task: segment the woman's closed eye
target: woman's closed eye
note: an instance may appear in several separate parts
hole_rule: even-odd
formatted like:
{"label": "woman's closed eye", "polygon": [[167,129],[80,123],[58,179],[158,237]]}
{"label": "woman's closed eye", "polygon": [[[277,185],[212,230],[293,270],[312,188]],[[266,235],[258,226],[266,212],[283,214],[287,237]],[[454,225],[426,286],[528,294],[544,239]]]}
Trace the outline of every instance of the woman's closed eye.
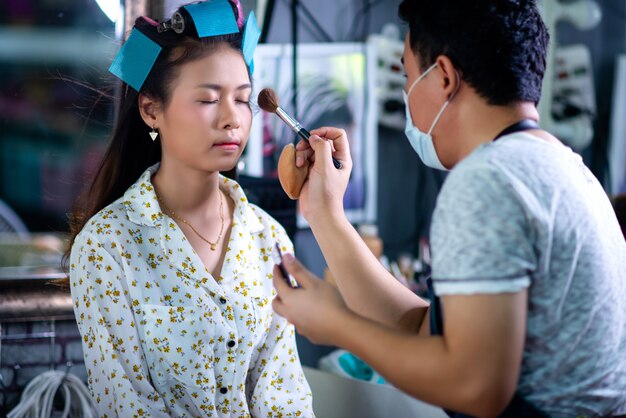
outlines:
{"label": "woman's closed eye", "polygon": [[[216,99],[212,100],[198,100],[199,103],[204,105],[207,104],[216,104],[220,102],[220,99]],[[243,99],[235,99],[235,102],[238,104],[243,104],[247,106],[251,105],[249,99],[245,99],[241,98]]]}

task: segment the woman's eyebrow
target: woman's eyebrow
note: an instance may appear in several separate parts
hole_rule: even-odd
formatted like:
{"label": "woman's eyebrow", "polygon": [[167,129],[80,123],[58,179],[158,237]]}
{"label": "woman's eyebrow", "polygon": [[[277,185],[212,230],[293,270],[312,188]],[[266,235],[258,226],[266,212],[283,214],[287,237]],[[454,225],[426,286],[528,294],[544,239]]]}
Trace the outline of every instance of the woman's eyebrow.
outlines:
{"label": "woman's eyebrow", "polygon": [[[223,89],[223,86],[222,86],[218,84],[207,83],[203,83],[203,84],[198,85],[195,87],[199,89],[201,88],[210,89],[219,91]],[[247,83],[241,85],[236,88],[236,90],[240,90],[251,89],[251,84]]]}

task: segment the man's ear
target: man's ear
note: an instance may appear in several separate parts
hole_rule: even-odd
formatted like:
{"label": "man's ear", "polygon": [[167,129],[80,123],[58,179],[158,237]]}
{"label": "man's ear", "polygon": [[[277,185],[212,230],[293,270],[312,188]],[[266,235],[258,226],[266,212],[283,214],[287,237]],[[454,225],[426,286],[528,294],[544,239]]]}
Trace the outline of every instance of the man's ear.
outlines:
{"label": "man's ear", "polygon": [[158,128],[157,118],[158,118],[160,111],[160,103],[146,95],[141,92],[138,97],[138,105],[140,114],[144,122],[151,128]]}
{"label": "man's ear", "polygon": [[457,92],[460,87],[461,80],[459,71],[448,57],[444,55],[439,55],[436,60],[437,65],[437,69],[441,72],[442,76],[441,80],[443,89],[445,90],[446,97],[449,98]]}

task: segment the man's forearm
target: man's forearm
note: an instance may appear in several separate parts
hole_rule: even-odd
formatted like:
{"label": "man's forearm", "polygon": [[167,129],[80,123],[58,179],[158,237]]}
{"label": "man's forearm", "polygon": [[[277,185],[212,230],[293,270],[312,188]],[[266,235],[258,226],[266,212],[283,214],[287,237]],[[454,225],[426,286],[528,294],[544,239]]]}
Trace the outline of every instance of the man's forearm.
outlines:
{"label": "man's forearm", "polygon": [[501,394],[486,384],[480,369],[476,367],[461,354],[453,351],[442,337],[424,337],[402,331],[390,329],[355,315],[339,319],[336,329],[342,331],[336,333],[335,344],[349,351],[359,357],[399,389],[414,397],[431,404],[477,416],[490,416],[492,412],[485,412],[499,409],[498,403],[501,403]]}
{"label": "man's forearm", "polygon": [[380,263],[378,259],[374,256],[356,231],[344,216],[311,223],[312,230],[345,301],[351,309],[363,316],[384,324],[409,330],[419,328],[424,317],[428,303],[418,297],[395,279]]}

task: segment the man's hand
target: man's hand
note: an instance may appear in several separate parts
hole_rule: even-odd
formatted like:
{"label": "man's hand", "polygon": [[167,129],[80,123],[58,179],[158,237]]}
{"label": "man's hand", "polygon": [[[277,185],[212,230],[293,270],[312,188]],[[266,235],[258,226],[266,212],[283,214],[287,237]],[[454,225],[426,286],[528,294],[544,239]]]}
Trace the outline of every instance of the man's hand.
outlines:
{"label": "man's hand", "polygon": [[[300,194],[299,202],[301,214],[311,223],[329,216],[340,216],[343,212],[343,199],[348,183],[352,167],[352,162],[347,137],[344,130],[330,127],[314,129],[308,143],[301,141],[296,145],[296,166],[302,166],[306,158],[311,162],[308,179],[305,183]],[[335,168],[332,161],[332,156],[341,162],[343,167],[339,169]]]}
{"label": "man's hand", "polygon": [[337,289],[333,286],[316,277],[291,255],[287,253],[283,258],[283,264],[288,272],[294,277],[298,284],[299,288],[291,288],[285,281],[278,267],[274,266],[273,282],[278,294],[273,302],[273,308],[277,313],[285,318],[297,328],[298,332],[317,344],[336,345],[335,335],[342,332],[341,319],[354,314],[348,309]]}

